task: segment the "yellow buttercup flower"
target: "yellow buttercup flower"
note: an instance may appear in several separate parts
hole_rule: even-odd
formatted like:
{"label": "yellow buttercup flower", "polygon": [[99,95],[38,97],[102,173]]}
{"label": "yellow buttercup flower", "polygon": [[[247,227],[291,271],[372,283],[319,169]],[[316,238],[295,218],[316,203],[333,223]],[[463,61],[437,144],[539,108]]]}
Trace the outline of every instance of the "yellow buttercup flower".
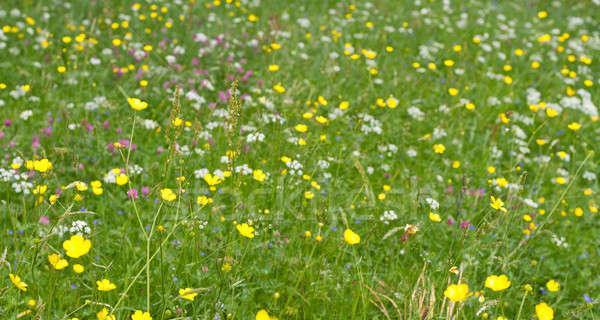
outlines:
{"label": "yellow buttercup flower", "polygon": [[160,193],[161,197],[164,201],[171,202],[177,199],[177,195],[172,189],[168,188],[164,188],[160,190]]}
{"label": "yellow buttercup flower", "polygon": [[183,289],[179,289],[179,296],[183,299],[191,301],[194,301],[195,298],[198,294],[194,289],[190,288],[181,288]]}
{"label": "yellow buttercup flower", "polygon": [[131,108],[137,111],[140,111],[145,109],[148,107],[148,103],[137,98],[127,98],[127,100]]}
{"label": "yellow buttercup flower", "polygon": [[75,273],[79,274],[85,271],[85,269],[83,265],[79,264],[74,264],[72,268]]}
{"label": "yellow buttercup flower", "polygon": [[149,312],[145,312],[140,310],[136,310],[133,314],[132,313],[131,320],[152,320],[152,318]]}
{"label": "yellow buttercup flower", "polygon": [[441,220],[441,219],[440,215],[436,213],[430,212],[428,216],[431,221],[434,222],[440,222]]}
{"label": "yellow buttercup flower", "polygon": [[454,302],[461,302],[465,300],[470,294],[469,293],[469,288],[467,284],[452,284],[448,286],[444,292],[444,296]]}
{"label": "yellow buttercup flower", "polygon": [[308,131],[308,127],[304,124],[299,124],[294,127],[295,130],[301,133],[304,133]]}
{"label": "yellow buttercup flower", "polygon": [[116,184],[120,186],[127,184],[129,181],[128,175],[121,173],[116,177]]}
{"label": "yellow buttercup flower", "polygon": [[490,198],[490,206],[495,209],[503,212],[507,212],[507,210],[504,206],[504,202],[499,198],[494,198],[496,197],[492,196]]}
{"label": "yellow buttercup flower", "polygon": [[559,282],[554,280],[555,279],[550,279],[546,284],[547,289],[552,292],[556,292],[560,290],[560,284]]}
{"label": "yellow buttercup flower", "polygon": [[27,289],[28,285],[23,281],[21,279],[19,276],[11,273],[10,275],[9,273],[9,277],[14,286],[18,288],[19,290],[23,291],[27,291]]}
{"label": "yellow buttercup flower", "polygon": [[399,102],[399,100],[392,96],[390,96],[385,102],[388,107],[389,108],[394,109],[398,106]]}
{"label": "yellow buttercup flower", "polygon": [[87,239],[80,235],[73,235],[70,239],[63,242],[63,248],[66,252],[67,256],[74,258],[78,258],[86,254],[90,251],[91,247],[91,241]]}
{"label": "yellow buttercup flower", "polygon": [[57,202],[58,198],[58,195],[54,194],[50,196],[49,199],[50,204],[53,205]]}
{"label": "yellow buttercup flower", "polygon": [[500,121],[504,124],[508,124],[510,122],[510,118],[506,115],[506,113],[502,112],[504,113],[500,113],[499,116]]}
{"label": "yellow buttercup flower", "polygon": [[543,302],[538,304],[535,307],[535,311],[536,315],[538,318],[538,320],[553,320],[554,318],[554,310],[547,304]]}
{"label": "yellow buttercup flower", "polygon": [[177,117],[175,118],[174,118],[171,122],[173,126],[177,127],[181,126],[184,122],[184,120],[178,117]]}
{"label": "yellow buttercup flower", "polygon": [[236,228],[239,233],[243,236],[250,239],[254,238],[255,234],[254,233],[255,229],[253,227],[246,223],[242,223],[244,224],[240,224],[236,225]]}
{"label": "yellow buttercup flower", "polygon": [[444,153],[446,149],[444,145],[442,144],[435,144],[433,147],[434,152],[437,154],[442,154]]}
{"label": "yellow buttercup flower", "polygon": [[262,170],[258,169],[257,170],[253,170],[253,178],[256,180],[260,182],[264,182],[266,178],[266,175]]}
{"label": "yellow buttercup flower", "polygon": [[558,111],[552,108],[549,107],[545,109],[546,114],[549,118],[553,118],[559,115]]}
{"label": "yellow buttercup flower", "polygon": [[575,131],[579,130],[581,128],[581,124],[580,124],[577,122],[573,122],[569,124],[568,127],[570,130]]}
{"label": "yellow buttercup flower", "polygon": [[107,279],[104,279],[96,281],[97,289],[100,291],[110,291],[116,289],[116,285],[109,280]]}
{"label": "yellow buttercup flower", "polygon": [[116,320],[116,318],[114,315],[110,314],[109,310],[105,307],[104,307],[96,314],[98,320]]}
{"label": "yellow buttercup flower", "polygon": [[276,92],[281,94],[286,92],[286,88],[280,83],[273,85],[273,90],[276,91]]}
{"label": "yellow buttercup flower", "polygon": [[198,205],[205,206],[213,202],[213,199],[204,195],[200,195],[202,196],[198,196],[196,201]]}
{"label": "yellow buttercup flower", "polygon": [[485,287],[486,287],[494,291],[501,291],[506,289],[510,287],[511,283],[506,275],[491,275],[486,278],[485,283]]}
{"label": "yellow buttercup flower", "polygon": [[360,239],[361,240],[359,235],[350,229],[346,229],[343,234],[343,235],[345,242],[351,245],[354,245],[360,243]]}
{"label": "yellow buttercup flower", "polygon": [[214,186],[222,182],[221,178],[218,177],[218,176],[207,173],[203,178],[208,185],[210,186]]}
{"label": "yellow buttercup flower", "polygon": [[267,311],[265,309],[261,309],[256,313],[255,320],[271,320],[271,318]]}
{"label": "yellow buttercup flower", "polygon": [[69,265],[68,261],[66,259],[62,259],[60,255],[55,253],[49,255],[48,258],[49,263],[53,266],[53,268],[57,270],[61,270],[65,268]]}
{"label": "yellow buttercup flower", "polygon": [[52,164],[48,159],[44,158],[45,159],[37,160],[33,161],[33,168],[34,170],[39,172],[44,173],[52,169]]}

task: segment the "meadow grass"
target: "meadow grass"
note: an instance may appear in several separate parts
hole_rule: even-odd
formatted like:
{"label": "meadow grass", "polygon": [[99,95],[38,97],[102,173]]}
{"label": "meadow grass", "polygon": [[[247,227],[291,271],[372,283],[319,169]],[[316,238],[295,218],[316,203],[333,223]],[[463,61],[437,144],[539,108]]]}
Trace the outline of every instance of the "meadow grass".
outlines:
{"label": "meadow grass", "polygon": [[600,128],[598,120],[598,1],[277,1],[273,0],[65,1],[4,1],[0,5],[0,233],[0,318],[5,319],[447,319],[596,319],[600,309],[598,191]]}

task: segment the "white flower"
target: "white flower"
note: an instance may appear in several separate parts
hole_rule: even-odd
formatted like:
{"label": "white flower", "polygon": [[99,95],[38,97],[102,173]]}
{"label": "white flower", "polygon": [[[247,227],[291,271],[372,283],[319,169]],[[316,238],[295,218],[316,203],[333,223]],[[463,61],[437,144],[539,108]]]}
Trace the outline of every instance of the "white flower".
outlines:
{"label": "white flower", "polygon": [[252,174],[253,170],[246,164],[244,164],[239,166],[238,166],[234,168],[234,171],[243,175],[247,175]]}
{"label": "white flower", "polygon": [[411,106],[407,111],[410,117],[419,121],[423,120],[425,114],[417,107]]}
{"label": "white flower", "polygon": [[208,37],[204,34],[200,32],[201,33],[198,33],[194,34],[193,39],[194,41],[199,42],[206,42],[208,39]]}
{"label": "white flower", "polygon": [[253,132],[255,133],[251,133],[246,137],[246,141],[249,143],[260,141],[260,142],[264,141],[265,137],[265,135],[259,132]]}
{"label": "white flower", "polygon": [[426,202],[430,207],[434,211],[439,209],[439,202],[434,199],[430,197],[429,197],[425,199]]}
{"label": "white flower", "polygon": [[555,245],[559,247],[568,248],[569,245],[564,237],[560,237],[555,234],[552,234],[551,240]]}
{"label": "white flower", "polygon": [[297,22],[301,27],[306,28],[310,27],[310,20],[306,18],[301,18],[297,19]]}
{"label": "white flower", "polygon": [[29,119],[33,114],[32,110],[26,110],[20,113],[20,118],[25,121]]}
{"label": "white flower", "polygon": [[167,55],[165,58],[168,64],[174,64],[176,61],[176,57],[172,55]]}
{"label": "white flower", "polygon": [[583,178],[589,181],[593,181],[596,180],[597,177],[595,173],[589,171],[585,171],[582,175]]}
{"label": "white flower", "polygon": [[203,168],[194,171],[194,175],[197,179],[201,179],[207,174],[211,171],[207,170],[209,169]]}
{"label": "white flower", "polygon": [[329,162],[328,162],[324,160],[318,160],[317,165],[320,169],[327,169],[329,166]]}
{"label": "white flower", "polygon": [[114,170],[110,170],[103,178],[103,181],[106,183],[112,183],[112,184],[116,183],[116,176],[117,176],[115,172],[112,171]]}
{"label": "white flower", "polygon": [[391,220],[392,221],[397,220],[398,217],[394,210],[386,210],[380,218],[380,222],[381,221],[385,224],[389,224]]}
{"label": "white flower", "polygon": [[538,204],[534,201],[532,199],[526,198],[527,199],[523,199],[523,202],[528,206],[532,208],[537,208],[538,206]]}
{"label": "white flower", "polygon": [[366,134],[373,133],[380,135],[382,133],[381,122],[370,115],[365,113],[361,113],[356,116],[361,120],[362,124],[360,128],[362,132]]}
{"label": "white flower", "polygon": [[447,134],[445,130],[441,128],[437,127],[435,127],[432,135],[433,139],[439,139],[444,137],[448,135]]}
{"label": "white flower", "polygon": [[145,129],[152,130],[153,130],[157,128],[159,124],[155,121],[150,119],[145,119],[142,121],[142,125]]}
{"label": "white flower", "polygon": [[72,225],[69,229],[69,232],[73,234],[81,234],[79,235],[86,234],[90,234],[91,230],[86,221],[78,220],[73,222],[72,221]]}

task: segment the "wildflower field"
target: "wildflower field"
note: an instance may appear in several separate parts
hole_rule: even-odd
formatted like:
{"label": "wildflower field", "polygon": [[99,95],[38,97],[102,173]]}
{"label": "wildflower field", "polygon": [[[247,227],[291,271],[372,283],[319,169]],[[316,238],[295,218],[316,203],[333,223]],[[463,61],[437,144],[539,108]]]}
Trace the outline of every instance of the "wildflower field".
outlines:
{"label": "wildflower field", "polygon": [[128,320],[173,319],[486,319],[505,320],[600,319],[600,241],[599,198],[600,146],[599,98],[600,0],[559,1],[515,0],[508,1],[396,0],[344,1],[314,0],[137,0],[2,0],[0,12],[0,319]]}

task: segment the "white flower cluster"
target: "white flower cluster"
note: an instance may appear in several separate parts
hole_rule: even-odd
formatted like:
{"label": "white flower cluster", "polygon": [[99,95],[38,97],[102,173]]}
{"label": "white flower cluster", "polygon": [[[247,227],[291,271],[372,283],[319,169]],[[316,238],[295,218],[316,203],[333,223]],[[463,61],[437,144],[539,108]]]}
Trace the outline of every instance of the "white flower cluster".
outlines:
{"label": "white flower cluster", "polygon": [[361,125],[360,128],[361,131],[366,134],[373,133],[380,135],[383,131],[381,126],[383,126],[381,122],[371,115],[365,113],[361,113],[357,115],[360,120]]}
{"label": "white flower cluster", "polygon": [[86,102],[84,105],[84,109],[89,111],[93,111],[97,109],[102,106],[106,106],[108,103],[106,97],[102,96],[97,96],[91,101]]}
{"label": "white flower cluster", "polygon": [[595,173],[589,171],[585,171],[582,176],[585,179],[589,181],[593,181],[596,180],[597,177]]}
{"label": "white flower cluster", "polygon": [[398,217],[394,210],[388,210],[384,211],[382,216],[380,217],[380,221],[381,221],[385,224],[389,224],[390,222],[398,219]]}
{"label": "white flower cluster", "polygon": [[[209,169],[205,168],[202,168],[194,171],[194,175],[196,179],[203,179],[207,174],[211,173]],[[223,179],[225,178],[223,170],[217,169],[212,172],[212,174],[215,176],[220,177],[218,178]]]}
{"label": "white flower cluster", "polygon": [[142,173],[143,173],[144,169],[140,166],[136,164],[131,164],[133,165],[129,165],[128,169],[128,173],[131,175],[138,175]]}
{"label": "white flower cluster", "polygon": [[153,130],[156,129],[159,125],[156,121],[149,119],[146,119],[142,120],[142,125],[145,129],[149,130]]}
{"label": "white flower cluster", "polygon": [[27,120],[33,115],[33,111],[31,110],[26,110],[22,112],[21,112],[19,116],[22,120],[26,121]]}
{"label": "white flower cluster", "polygon": [[422,121],[424,119],[425,115],[425,113],[421,111],[418,107],[412,106],[407,110],[407,111],[410,117],[418,121]]}
{"label": "white flower cluster", "polygon": [[392,144],[388,144],[386,145],[379,145],[378,147],[378,151],[383,154],[386,154],[387,156],[391,156],[397,153],[398,149],[398,148],[396,145]]}
{"label": "white flower cluster", "polygon": [[569,245],[564,237],[560,237],[555,234],[552,234],[551,240],[557,247],[568,248],[569,246]]}
{"label": "white flower cluster", "polygon": [[253,133],[249,133],[246,137],[246,142],[250,143],[258,141],[260,142],[264,141],[265,137],[265,136],[263,133],[259,132],[251,132]]}
{"label": "white flower cluster", "polygon": [[86,234],[90,234],[91,230],[86,221],[78,220],[74,221],[69,229],[69,232],[73,234],[77,234],[81,235]]}
{"label": "white flower cluster", "polygon": [[18,180],[20,180],[21,176],[21,174],[17,171],[16,170],[0,168],[0,180],[4,182],[8,182]]}
{"label": "white flower cluster", "polygon": [[253,170],[246,164],[242,164],[244,165],[237,166],[233,169],[236,173],[240,173],[242,175],[247,175],[252,174]]}
{"label": "white flower cluster", "polygon": [[322,160],[318,160],[317,165],[319,168],[324,170],[325,169],[329,168],[330,165],[328,161],[324,160],[320,159]]}
{"label": "white flower cluster", "polygon": [[[30,194],[33,187],[33,185],[31,182],[27,181],[29,177],[26,172],[20,173],[16,170],[0,168],[0,181],[7,182],[12,182],[11,186],[13,190],[17,193]],[[20,159],[18,156],[13,162],[14,163]]]}
{"label": "white flower cluster", "polygon": [[301,176],[303,173],[303,165],[299,162],[296,160],[292,160],[285,163],[285,164],[288,169],[288,172],[292,175],[296,175]]}
{"label": "white flower cluster", "polygon": [[30,194],[33,187],[32,183],[25,180],[23,180],[19,181],[13,182],[11,186],[16,193],[21,193],[21,192],[26,195]]}
{"label": "white flower cluster", "polygon": [[439,209],[439,202],[436,200],[430,197],[429,197],[425,199],[426,202],[433,211],[434,209],[434,211]]}

